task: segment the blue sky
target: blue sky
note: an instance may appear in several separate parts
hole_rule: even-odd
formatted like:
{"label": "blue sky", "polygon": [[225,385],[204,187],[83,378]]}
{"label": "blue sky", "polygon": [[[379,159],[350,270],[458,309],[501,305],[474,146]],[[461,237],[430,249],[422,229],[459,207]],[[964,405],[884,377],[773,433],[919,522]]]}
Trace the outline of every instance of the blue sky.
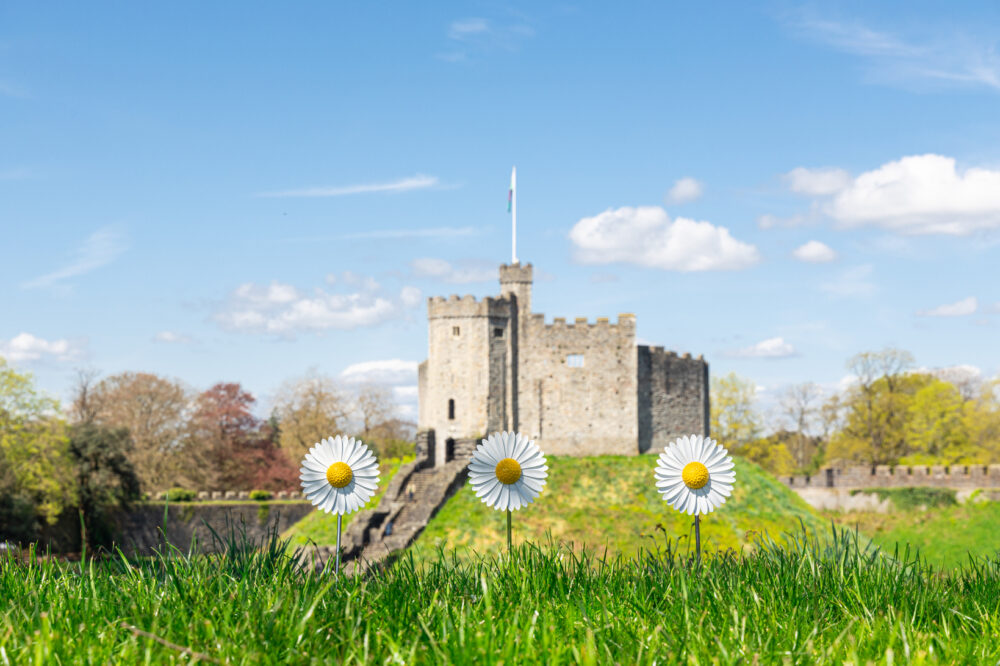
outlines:
{"label": "blue sky", "polygon": [[350,383],[371,379],[391,384],[407,410],[415,405],[415,364],[426,357],[426,296],[496,293],[496,265],[510,259],[510,221],[505,205],[511,165],[518,165],[519,257],[536,265],[534,309],[551,317],[636,315],[640,340],[706,356],[715,376],[734,371],[756,381],[764,398],[805,380],[836,388],[851,354],[892,345],[911,351],[921,367],[971,366],[988,378],[1000,372],[998,259],[1000,251],[1000,10],[995,3],[700,4],[696,3],[480,3],[254,4],[0,4],[0,353],[55,395],[67,398],[76,369],[155,371],[203,389],[218,381],[238,381],[266,402],[283,381],[314,369]]}

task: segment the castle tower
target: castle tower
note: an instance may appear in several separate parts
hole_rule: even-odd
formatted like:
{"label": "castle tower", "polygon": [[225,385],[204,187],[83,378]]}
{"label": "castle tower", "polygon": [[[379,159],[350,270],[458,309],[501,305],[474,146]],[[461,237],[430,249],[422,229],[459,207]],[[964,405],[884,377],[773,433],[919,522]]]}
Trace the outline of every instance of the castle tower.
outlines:
{"label": "castle tower", "polygon": [[500,265],[500,274],[501,296],[512,294],[517,298],[518,310],[522,317],[526,317],[531,311],[531,296],[533,277],[533,268],[531,263],[525,264],[516,263],[509,265]]}

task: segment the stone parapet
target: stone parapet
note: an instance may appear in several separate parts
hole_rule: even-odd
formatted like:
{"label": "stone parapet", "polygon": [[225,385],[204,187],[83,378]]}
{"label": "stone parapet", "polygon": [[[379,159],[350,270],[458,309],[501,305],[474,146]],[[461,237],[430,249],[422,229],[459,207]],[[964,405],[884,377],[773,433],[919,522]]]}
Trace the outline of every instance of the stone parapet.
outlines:
{"label": "stone parapet", "polygon": [[802,475],[778,477],[784,484],[792,488],[850,488],[910,487],[921,486],[960,489],[978,488],[989,489],[1000,489],[1000,465],[909,466],[881,466],[856,466],[839,469],[829,468],[809,476]]}

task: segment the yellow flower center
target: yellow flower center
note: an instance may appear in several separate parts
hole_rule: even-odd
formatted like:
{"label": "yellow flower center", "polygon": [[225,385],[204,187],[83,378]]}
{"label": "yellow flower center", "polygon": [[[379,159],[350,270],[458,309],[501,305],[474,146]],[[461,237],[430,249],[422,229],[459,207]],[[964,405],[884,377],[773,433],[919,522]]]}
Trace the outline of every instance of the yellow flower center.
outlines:
{"label": "yellow flower center", "polygon": [[336,462],[328,467],[326,475],[328,481],[333,487],[342,488],[348,485],[353,480],[353,473],[349,465],[343,462]]}
{"label": "yellow flower center", "polygon": [[495,472],[497,479],[502,483],[509,485],[518,481],[522,474],[521,467],[517,461],[511,458],[504,458],[496,465]]}
{"label": "yellow flower center", "polygon": [[693,489],[699,489],[705,486],[709,480],[709,472],[705,465],[700,462],[695,462],[687,463],[682,472],[682,479],[687,486]]}

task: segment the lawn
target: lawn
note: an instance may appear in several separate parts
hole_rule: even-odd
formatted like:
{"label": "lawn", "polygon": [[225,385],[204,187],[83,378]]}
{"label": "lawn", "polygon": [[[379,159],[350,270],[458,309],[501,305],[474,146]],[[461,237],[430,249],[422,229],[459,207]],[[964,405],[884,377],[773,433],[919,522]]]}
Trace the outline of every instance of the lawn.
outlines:
{"label": "lawn", "polygon": [[387,571],[352,579],[301,573],[274,539],[258,551],[234,541],[223,555],[66,564],[54,560],[25,564],[0,556],[0,664],[167,664],[190,663],[258,664],[461,663],[524,664],[710,664],[886,663],[995,664],[1000,658],[1000,560],[980,560],[944,574],[914,562],[898,562],[857,545],[848,534],[822,542],[759,543],[752,552],[709,555],[700,567],[676,551],[600,560],[567,549],[521,546],[510,556],[432,562],[420,568],[407,556]]}
{"label": "lawn", "polygon": [[970,556],[996,556],[1000,551],[1000,502],[987,501],[983,502],[970,502],[960,505],[946,505],[924,509],[916,508],[896,510],[884,514],[871,512],[831,513],[827,516],[842,525],[858,529],[891,554],[897,543],[903,548],[907,545],[936,566],[950,568],[967,563]]}

